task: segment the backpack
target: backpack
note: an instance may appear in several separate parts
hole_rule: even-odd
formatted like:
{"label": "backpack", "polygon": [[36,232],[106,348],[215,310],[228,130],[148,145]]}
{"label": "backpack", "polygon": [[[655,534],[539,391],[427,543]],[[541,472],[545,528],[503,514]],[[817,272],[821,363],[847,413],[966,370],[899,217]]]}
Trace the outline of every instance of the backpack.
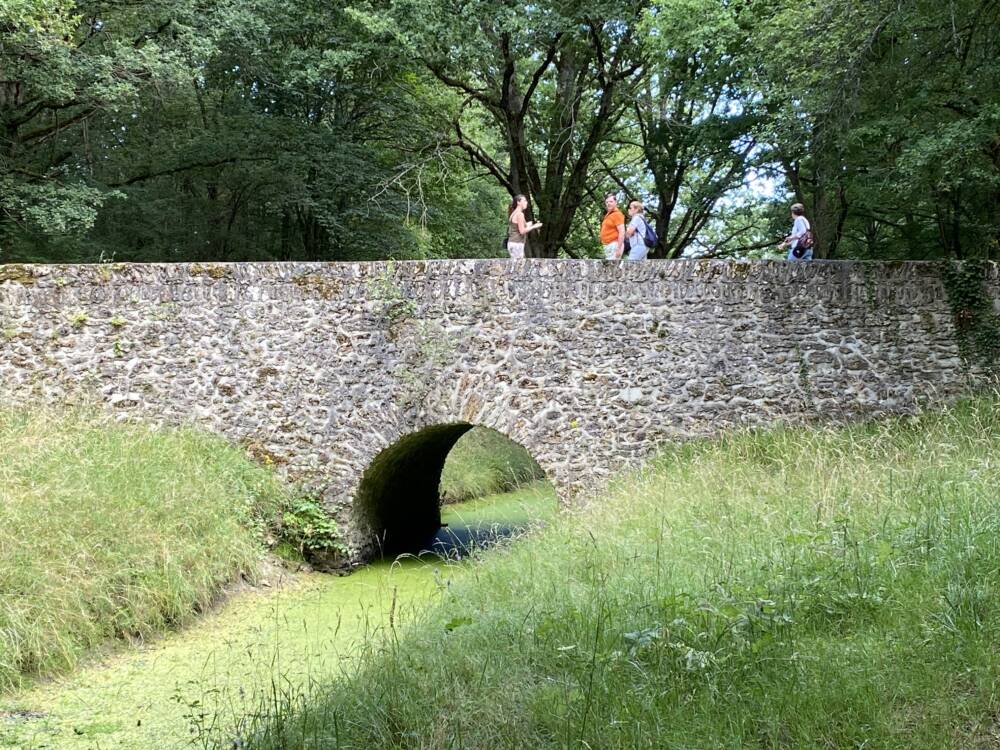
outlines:
{"label": "backpack", "polygon": [[811,225],[807,218],[805,221],[806,225],[806,230],[802,236],[798,239],[797,247],[806,250],[813,248],[815,240]]}
{"label": "backpack", "polygon": [[645,227],[643,237],[643,242],[647,248],[654,248],[658,243],[658,237],[654,229],[650,225],[644,216],[642,220]]}

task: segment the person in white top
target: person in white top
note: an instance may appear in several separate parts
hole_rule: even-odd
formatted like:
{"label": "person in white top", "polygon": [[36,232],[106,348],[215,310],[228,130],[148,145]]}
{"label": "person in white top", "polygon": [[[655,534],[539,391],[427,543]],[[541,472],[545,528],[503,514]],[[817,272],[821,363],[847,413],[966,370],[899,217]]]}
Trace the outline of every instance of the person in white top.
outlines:
{"label": "person in white top", "polygon": [[788,247],[787,260],[792,261],[813,260],[813,252],[811,232],[811,225],[804,215],[805,207],[800,203],[796,203],[791,206],[791,212],[793,220],[793,227],[791,232],[782,242],[779,246],[781,248]]}
{"label": "person in white top", "polygon": [[629,245],[629,252],[627,259],[632,261],[647,260],[649,249],[645,243],[645,228],[646,222],[643,205],[639,200],[634,200],[629,203],[628,212],[630,219],[626,229],[626,238]]}

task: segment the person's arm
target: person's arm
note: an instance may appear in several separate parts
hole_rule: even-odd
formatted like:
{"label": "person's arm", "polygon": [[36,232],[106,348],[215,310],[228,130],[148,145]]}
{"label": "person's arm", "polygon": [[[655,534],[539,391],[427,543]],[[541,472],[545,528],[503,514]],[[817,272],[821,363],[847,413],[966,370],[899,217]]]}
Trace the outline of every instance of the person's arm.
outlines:
{"label": "person's arm", "polygon": [[793,227],[791,233],[785,237],[779,245],[779,249],[785,247],[791,244],[792,241],[799,239],[802,235],[796,235],[796,223],[793,223]]}
{"label": "person's arm", "polygon": [[617,228],[618,232],[617,251],[619,256],[622,254],[624,247],[625,227],[624,224],[619,224]]}
{"label": "person's arm", "polygon": [[541,222],[535,222],[527,223],[525,222],[523,213],[517,215],[516,221],[517,225],[518,233],[524,235],[542,226]]}

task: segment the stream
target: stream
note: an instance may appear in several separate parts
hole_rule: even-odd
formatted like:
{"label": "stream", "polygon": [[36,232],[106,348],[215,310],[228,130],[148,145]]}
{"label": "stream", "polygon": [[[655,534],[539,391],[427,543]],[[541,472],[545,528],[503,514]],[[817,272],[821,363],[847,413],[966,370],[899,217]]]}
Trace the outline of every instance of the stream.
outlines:
{"label": "stream", "polygon": [[120,647],[94,657],[68,675],[41,682],[18,693],[0,697],[0,750],[142,750],[190,747],[192,741],[207,733],[226,732],[234,719],[257,705],[259,697],[275,688],[294,692],[316,682],[328,682],[353,672],[359,649],[386,634],[391,622],[397,629],[432,604],[450,582],[463,575],[464,540],[482,538],[488,527],[519,529],[555,514],[555,498],[548,483],[536,483],[512,493],[444,507],[441,520],[448,525],[438,537],[452,549],[452,560],[429,554],[373,563],[345,577],[313,573],[296,573],[291,581],[275,580],[231,594],[222,605],[184,629],[135,647]]}

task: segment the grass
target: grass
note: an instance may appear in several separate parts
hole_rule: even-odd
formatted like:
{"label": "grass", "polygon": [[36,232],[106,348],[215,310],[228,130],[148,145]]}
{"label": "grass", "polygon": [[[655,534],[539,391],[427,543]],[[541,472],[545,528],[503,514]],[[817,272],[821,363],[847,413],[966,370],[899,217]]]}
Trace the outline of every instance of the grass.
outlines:
{"label": "grass", "polygon": [[[26,690],[0,697],[0,749],[92,750],[96,747],[135,750],[189,748],[193,736],[229,737],[230,728],[271,689],[272,680],[279,680],[286,689],[334,679],[353,668],[353,657],[359,645],[378,637],[391,637],[389,626],[400,629],[446,591],[454,577],[463,575],[464,565],[428,556],[369,564],[346,577],[297,573],[294,585],[278,585],[278,579],[233,596],[189,626],[137,647],[117,649],[80,665],[71,675],[37,683]],[[446,507],[451,523],[506,523],[552,516],[557,503],[551,486],[538,484],[520,490],[514,498],[503,497],[490,504],[479,501]]]}
{"label": "grass", "polygon": [[469,499],[508,492],[524,484],[544,479],[544,473],[523,447],[496,431],[483,427],[474,427],[459,439],[448,456],[442,471],[440,491],[444,503],[462,502]]}
{"label": "grass", "polygon": [[286,493],[271,472],[250,462],[243,453],[218,439],[190,430],[156,430],[141,426],[117,424],[78,413],[26,413],[0,410],[0,693],[21,686],[26,678],[70,670],[90,649],[117,640],[137,641],[187,622],[217,599],[222,586],[244,572],[252,574],[260,557],[262,524],[279,513]]}
{"label": "grass", "polygon": [[534,528],[537,524],[550,522],[556,518],[558,505],[554,489],[548,481],[536,480],[519,486],[511,491],[479,497],[459,503],[445,505],[442,509],[442,522],[454,525],[466,525],[472,527],[501,523],[507,526],[526,527]]}
{"label": "grass", "polygon": [[941,413],[837,429],[786,429],[677,446],[636,475],[625,477],[592,507],[472,562],[441,602],[391,638],[374,639],[359,653],[353,675],[306,691],[283,689],[277,680],[271,698],[248,716],[236,745],[257,750],[304,748],[904,748],[995,748],[1000,741],[1000,399],[975,400]]}

